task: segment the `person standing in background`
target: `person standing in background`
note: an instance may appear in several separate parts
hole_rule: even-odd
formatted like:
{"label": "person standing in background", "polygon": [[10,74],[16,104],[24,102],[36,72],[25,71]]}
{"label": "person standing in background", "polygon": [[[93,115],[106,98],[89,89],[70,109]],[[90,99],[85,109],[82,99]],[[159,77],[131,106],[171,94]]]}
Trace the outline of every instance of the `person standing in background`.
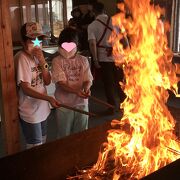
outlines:
{"label": "person standing in background", "polygon": [[42,45],[41,41],[42,41],[45,35],[42,30],[41,24],[34,22],[27,22],[22,26],[21,30],[21,34],[23,46],[23,50],[18,52],[14,57],[15,61],[16,79],[17,83],[17,87],[19,98],[19,103],[18,110],[19,108],[20,121],[23,133],[25,137],[26,145],[26,149],[42,144],[46,142],[47,130],[47,119],[50,113],[50,109],[49,102],[52,107],[56,108],[60,106],[59,102],[52,97],[47,95],[46,87],[45,86],[49,85],[51,81],[51,77],[48,69],[48,65],[45,60],[41,49]]}
{"label": "person standing in background", "polygon": [[80,25],[80,19],[82,14],[79,8],[78,7],[74,8],[71,12],[72,19],[71,17],[70,20],[68,22],[68,26],[78,31],[79,31]]}
{"label": "person standing in background", "polygon": [[[78,7],[81,13],[81,15],[79,23],[80,34],[79,35],[80,51],[89,51],[88,37],[87,32],[87,28],[90,23],[95,19],[94,13],[89,9],[90,5],[88,2],[88,1],[85,0],[80,2],[79,3]],[[83,52],[86,53],[88,52]]]}
{"label": "person standing in background", "polygon": [[[88,26],[88,39],[89,43],[90,51],[92,55],[95,68],[100,69],[101,69],[102,80],[104,84],[105,93],[107,100],[107,102],[119,109],[119,103],[123,102],[126,96],[125,95],[119,84],[120,81],[123,81],[124,77],[122,68],[116,67],[115,64],[114,59],[112,55],[112,46],[108,41],[113,29],[111,19],[108,15],[104,13],[104,4],[100,2],[98,2],[93,5],[93,9],[96,15],[96,19]],[[110,115],[114,113],[114,109],[110,108],[104,112],[104,114],[109,115]],[[116,101],[116,98],[115,93],[117,89],[119,97],[119,102],[117,107]]]}

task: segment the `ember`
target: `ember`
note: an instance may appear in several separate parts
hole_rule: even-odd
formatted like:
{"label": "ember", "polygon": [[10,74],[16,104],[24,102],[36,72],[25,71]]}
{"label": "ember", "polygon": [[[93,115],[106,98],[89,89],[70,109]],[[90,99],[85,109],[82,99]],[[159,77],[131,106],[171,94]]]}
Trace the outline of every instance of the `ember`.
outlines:
{"label": "ember", "polygon": [[[171,62],[172,58],[172,53],[167,44],[166,29],[160,19],[162,9],[149,4],[151,0],[125,0],[132,15],[132,17],[125,19],[125,14],[121,13],[114,16],[113,21],[116,31],[113,32],[110,40],[113,44],[113,53],[116,59],[116,65],[119,66],[123,65],[126,80],[125,84],[121,84],[124,88],[127,97],[121,106],[124,110],[122,121],[114,120],[111,122],[115,129],[110,130],[107,138],[108,142],[104,144],[96,164],[90,169],[82,171],[82,175],[77,176],[81,179],[95,179],[99,180],[106,179],[112,179],[116,180],[121,179],[139,179],[180,158],[180,144],[174,134],[175,121],[167,108],[166,103],[168,96],[167,88],[177,94],[177,80],[174,67]],[[127,31],[131,44],[130,48],[123,49],[123,47],[119,40],[124,36]],[[119,28],[122,33],[117,33]]]}

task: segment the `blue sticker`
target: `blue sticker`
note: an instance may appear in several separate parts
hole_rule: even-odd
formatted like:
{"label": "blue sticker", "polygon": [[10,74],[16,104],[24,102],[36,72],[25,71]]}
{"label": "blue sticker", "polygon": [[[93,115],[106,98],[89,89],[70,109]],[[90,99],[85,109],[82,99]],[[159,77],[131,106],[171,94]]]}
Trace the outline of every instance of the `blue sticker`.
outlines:
{"label": "blue sticker", "polygon": [[36,39],[31,41],[34,43],[34,47],[37,46],[41,47],[39,46],[41,46],[40,42],[41,44],[42,40],[39,40],[36,36]]}

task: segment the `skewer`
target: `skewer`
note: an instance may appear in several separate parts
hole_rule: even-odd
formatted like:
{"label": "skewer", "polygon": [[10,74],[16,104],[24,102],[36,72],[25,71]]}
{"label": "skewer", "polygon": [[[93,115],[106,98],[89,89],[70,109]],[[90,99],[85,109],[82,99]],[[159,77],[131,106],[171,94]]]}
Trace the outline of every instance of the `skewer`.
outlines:
{"label": "skewer", "polygon": [[64,108],[72,110],[80,113],[85,114],[89,116],[98,116],[96,114],[89,112],[79,109],[66,105],[62,104],[60,104],[60,107],[64,107]]}
{"label": "skewer", "polygon": [[98,103],[113,109],[116,108],[114,106],[108,103],[93,96],[89,96],[89,98],[90,98]]}
{"label": "skewer", "polygon": [[167,147],[168,150],[176,154],[176,155],[180,155],[180,151],[178,151],[169,147]]}

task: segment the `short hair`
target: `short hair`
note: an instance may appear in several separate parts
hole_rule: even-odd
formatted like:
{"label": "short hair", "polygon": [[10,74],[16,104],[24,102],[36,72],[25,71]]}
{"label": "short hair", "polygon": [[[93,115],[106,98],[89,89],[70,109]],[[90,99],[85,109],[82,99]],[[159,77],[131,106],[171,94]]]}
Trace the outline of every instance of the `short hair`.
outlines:
{"label": "short hair", "polygon": [[98,13],[103,13],[104,9],[104,4],[100,2],[97,2],[93,4],[93,10]]}
{"label": "short hair", "polygon": [[78,47],[78,40],[79,42],[78,35],[78,34],[76,30],[69,27],[65,28],[65,29],[61,31],[60,36],[59,34],[58,45],[60,46],[65,42],[74,42]]}

